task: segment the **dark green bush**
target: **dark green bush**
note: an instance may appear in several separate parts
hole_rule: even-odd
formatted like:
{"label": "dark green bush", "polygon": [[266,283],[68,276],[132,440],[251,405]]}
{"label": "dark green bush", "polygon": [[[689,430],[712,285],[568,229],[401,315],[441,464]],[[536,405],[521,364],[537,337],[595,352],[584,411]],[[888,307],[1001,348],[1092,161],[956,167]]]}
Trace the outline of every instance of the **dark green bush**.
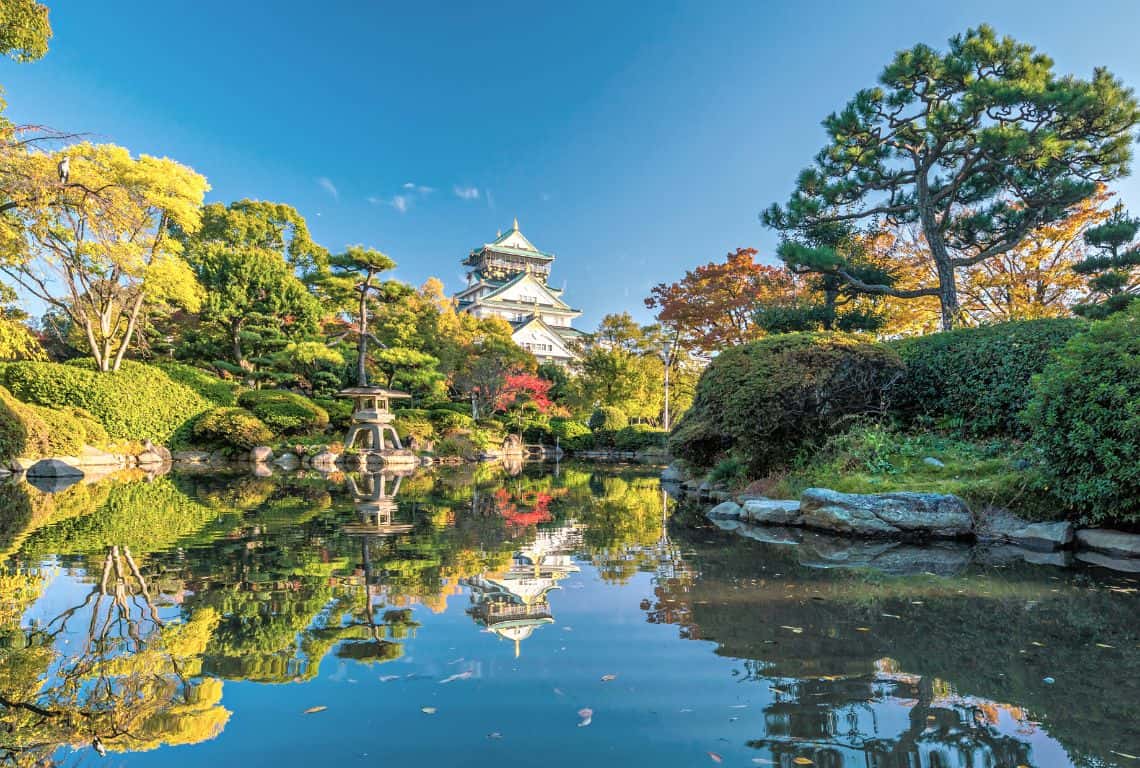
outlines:
{"label": "dark green bush", "polygon": [[699,380],[693,405],[676,427],[668,443],[676,456],[697,466],[710,467],[729,454],[737,455],[756,477],[789,462],[801,452],[845,429],[853,418],[882,411],[883,390],[902,375],[903,367],[897,355],[885,346],[859,336],[837,333],[797,333],[776,335],[725,350],[714,359]]}
{"label": "dark green bush", "polygon": [[550,429],[553,435],[557,437],[563,442],[584,435],[590,434],[590,430],[587,424],[583,422],[569,419],[555,417],[550,420]]}
{"label": "dark green bush", "polygon": [[330,426],[339,430],[347,430],[351,423],[354,409],[353,401],[345,398],[314,398],[313,402],[328,413]]}
{"label": "dark green bush", "polygon": [[1060,352],[1055,362],[1032,380],[1033,395],[1024,415],[1034,443],[1043,453],[1051,492],[1066,505],[1072,516],[1086,523],[1140,523],[1140,306],[1093,325],[1089,331],[1070,340]]}
{"label": "dark green bush", "polygon": [[167,374],[170,379],[188,387],[213,404],[220,406],[236,406],[237,399],[238,383],[221,379],[211,373],[187,364],[175,362],[161,362],[154,365]]}
{"label": "dark green bush", "polygon": [[5,383],[15,397],[22,401],[52,408],[71,406],[84,409],[102,425],[111,439],[152,440],[157,443],[168,444],[186,437],[194,419],[210,407],[207,401],[190,388],[173,380],[158,367],[125,360],[119,372],[96,372],[89,361],[76,361],[68,364],[33,362],[19,362],[8,365],[5,370]]}
{"label": "dark green bush", "polygon": [[627,414],[619,408],[612,406],[603,406],[598,408],[591,414],[588,424],[589,428],[595,432],[616,432],[628,426],[629,422]]}
{"label": "dark green bush", "polygon": [[598,447],[597,440],[593,432],[588,431],[584,433],[579,433],[560,441],[560,447],[572,451],[585,451],[592,450]]}
{"label": "dark green bush", "polygon": [[1046,319],[1005,323],[977,328],[967,328],[890,342],[906,365],[906,374],[891,390],[889,397],[890,407],[905,424],[926,423],[974,437],[997,435],[1020,437],[1027,433],[1018,416],[1029,399],[1029,378],[1045,369],[1055,353],[1067,340],[1087,326],[1083,321],[1067,319]]}
{"label": "dark green bush", "polygon": [[445,408],[434,408],[427,413],[435,430],[440,434],[446,434],[462,430],[472,430],[475,426],[475,420],[468,414]]}
{"label": "dark green bush", "polygon": [[667,437],[667,433],[649,425],[641,424],[634,424],[617,431],[614,435],[613,441],[616,448],[625,451],[636,451],[654,448],[663,448]]}
{"label": "dark green bush", "polygon": [[404,409],[396,412],[396,417],[394,423],[396,430],[402,441],[414,438],[419,441],[432,439],[436,433],[427,411],[416,409]]}
{"label": "dark green bush", "polygon": [[270,442],[274,437],[273,433],[257,416],[245,409],[236,407],[216,407],[200,415],[193,427],[193,437],[198,444],[205,446],[223,446],[247,450]]}
{"label": "dark green bush", "polygon": [[302,395],[285,390],[250,390],[241,394],[238,400],[238,405],[250,411],[276,434],[296,434],[321,430],[329,425],[329,414],[321,407]]}

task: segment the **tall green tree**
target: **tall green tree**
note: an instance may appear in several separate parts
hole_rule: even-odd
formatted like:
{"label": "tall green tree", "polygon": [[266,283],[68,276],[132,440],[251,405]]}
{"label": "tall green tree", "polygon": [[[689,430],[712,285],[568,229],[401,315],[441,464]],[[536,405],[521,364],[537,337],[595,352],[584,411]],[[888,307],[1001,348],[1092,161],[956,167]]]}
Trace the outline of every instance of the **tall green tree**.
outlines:
{"label": "tall green tree", "polygon": [[765,223],[793,238],[807,228],[848,223],[916,224],[921,230],[935,277],[930,284],[908,289],[861,279],[833,246],[806,244],[785,256],[789,263],[830,271],[863,293],[904,298],[939,297],[943,329],[952,328],[960,313],[955,271],[993,259],[1018,246],[1032,228],[1066,217],[1073,207],[1096,192],[1096,185],[1124,176],[1129,170],[1134,129],[1140,119],[1140,108],[1133,93],[1104,69],[1096,69],[1089,80],[1055,74],[1051,58],[984,25],[951,39],[945,53],[920,44],[899,53],[881,73],[879,86],[859,91],[841,112],[831,114],[823,123],[830,141],[801,175],[787,204],[772,206],[761,215]]}
{"label": "tall green tree", "polygon": [[316,279],[327,267],[328,253],[312,241],[302,216],[289,205],[244,200],[229,204],[211,203],[202,208],[202,227],[196,232],[180,232],[187,258],[207,294],[201,313],[199,334],[193,334],[187,351],[193,355],[223,362],[245,374],[254,373],[267,358],[292,342],[315,336],[323,309],[304,281]]}
{"label": "tall green tree", "polygon": [[[358,386],[368,386],[367,366],[369,340],[381,343],[369,330],[368,323],[373,304],[385,293],[385,285],[380,276],[396,267],[396,263],[383,252],[360,245],[348,247],[345,252],[332,257],[330,264],[330,276],[323,281],[324,290],[356,315],[348,333],[356,336],[356,376]],[[391,299],[397,300],[397,296],[391,295],[395,289],[390,285],[386,291]]]}
{"label": "tall green tree", "polygon": [[1091,228],[1085,234],[1086,243],[1098,251],[1073,265],[1073,272],[1087,277],[1091,294],[1085,301],[1072,307],[1076,313],[1092,319],[1100,319],[1127,308],[1129,304],[1140,297],[1140,243],[1135,242],[1140,226],[1140,218],[1129,217],[1122,206],[1117,206],[1110,218],[1102,224]]}

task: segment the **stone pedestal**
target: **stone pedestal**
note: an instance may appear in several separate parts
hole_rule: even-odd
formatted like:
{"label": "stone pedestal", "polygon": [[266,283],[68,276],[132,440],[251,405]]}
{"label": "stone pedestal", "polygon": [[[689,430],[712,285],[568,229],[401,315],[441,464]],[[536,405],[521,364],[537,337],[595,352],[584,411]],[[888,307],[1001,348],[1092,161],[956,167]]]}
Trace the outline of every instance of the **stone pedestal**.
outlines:
{"label": "stone pedestal", "polygon": [[403,451],[403,447],[392,423],[394,417],[389,408],[391,399],[401,399],[411,397],[407,393],[376,387],[365,386],[346,389],[340,392],[339,396],[352,398],[354,405],[351,425],[344,440],[345,449],[363,452],[377,452],[382,454],[389,451]]}

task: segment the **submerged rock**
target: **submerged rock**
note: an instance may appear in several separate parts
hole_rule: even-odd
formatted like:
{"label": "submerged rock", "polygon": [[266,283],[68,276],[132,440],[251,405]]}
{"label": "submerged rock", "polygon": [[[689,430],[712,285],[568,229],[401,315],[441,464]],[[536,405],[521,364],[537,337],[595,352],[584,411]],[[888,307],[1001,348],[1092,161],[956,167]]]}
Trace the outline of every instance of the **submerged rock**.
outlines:
{"label": "submerged rock", "polygon": [[1081,548],[1094,550],[1101,553],[1120,558],[1140,558],[1140,534],[1134,534],[1106,529],[1083,529],[1076,532],[1076,540]]}
{"label": "submerged rock", "polygon": [[800,503],[801,521],[804,526],[838,533],[865,536],[906,536],[910,535],[940,538],[958,538],[967,536],[972,532],[973,522],[969,509],[961,499],[953,495],[926,493],[902,492],[875,494],[847,494],[821,488],[810,488],[803,492]]}

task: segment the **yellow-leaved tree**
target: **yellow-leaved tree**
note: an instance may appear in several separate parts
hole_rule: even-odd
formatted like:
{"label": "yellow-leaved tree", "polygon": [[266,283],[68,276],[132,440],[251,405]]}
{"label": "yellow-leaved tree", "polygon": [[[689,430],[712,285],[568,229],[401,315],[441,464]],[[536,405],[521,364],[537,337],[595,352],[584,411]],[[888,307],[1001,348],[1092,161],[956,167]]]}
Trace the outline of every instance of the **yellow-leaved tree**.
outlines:
{"label": "yellow-leaved tree", "polygon": [[200,211],[208,183],[202,175],[173,160],[142,155],[135,158],[121,146],[80,143],[56,152],[13,153],[9,160],[19,164],[18,177],[25,188],[16,197],[5,226],[18,232],[17,244],[0,251],[0,270],[25,291],[66,316],[86,341],[99,371],[118,370],[145,313],[177,307],[196,312],[202,300],[202,290],[183,256],[180,242],[169,234],[172,227],[191,233],[200,226]]}

